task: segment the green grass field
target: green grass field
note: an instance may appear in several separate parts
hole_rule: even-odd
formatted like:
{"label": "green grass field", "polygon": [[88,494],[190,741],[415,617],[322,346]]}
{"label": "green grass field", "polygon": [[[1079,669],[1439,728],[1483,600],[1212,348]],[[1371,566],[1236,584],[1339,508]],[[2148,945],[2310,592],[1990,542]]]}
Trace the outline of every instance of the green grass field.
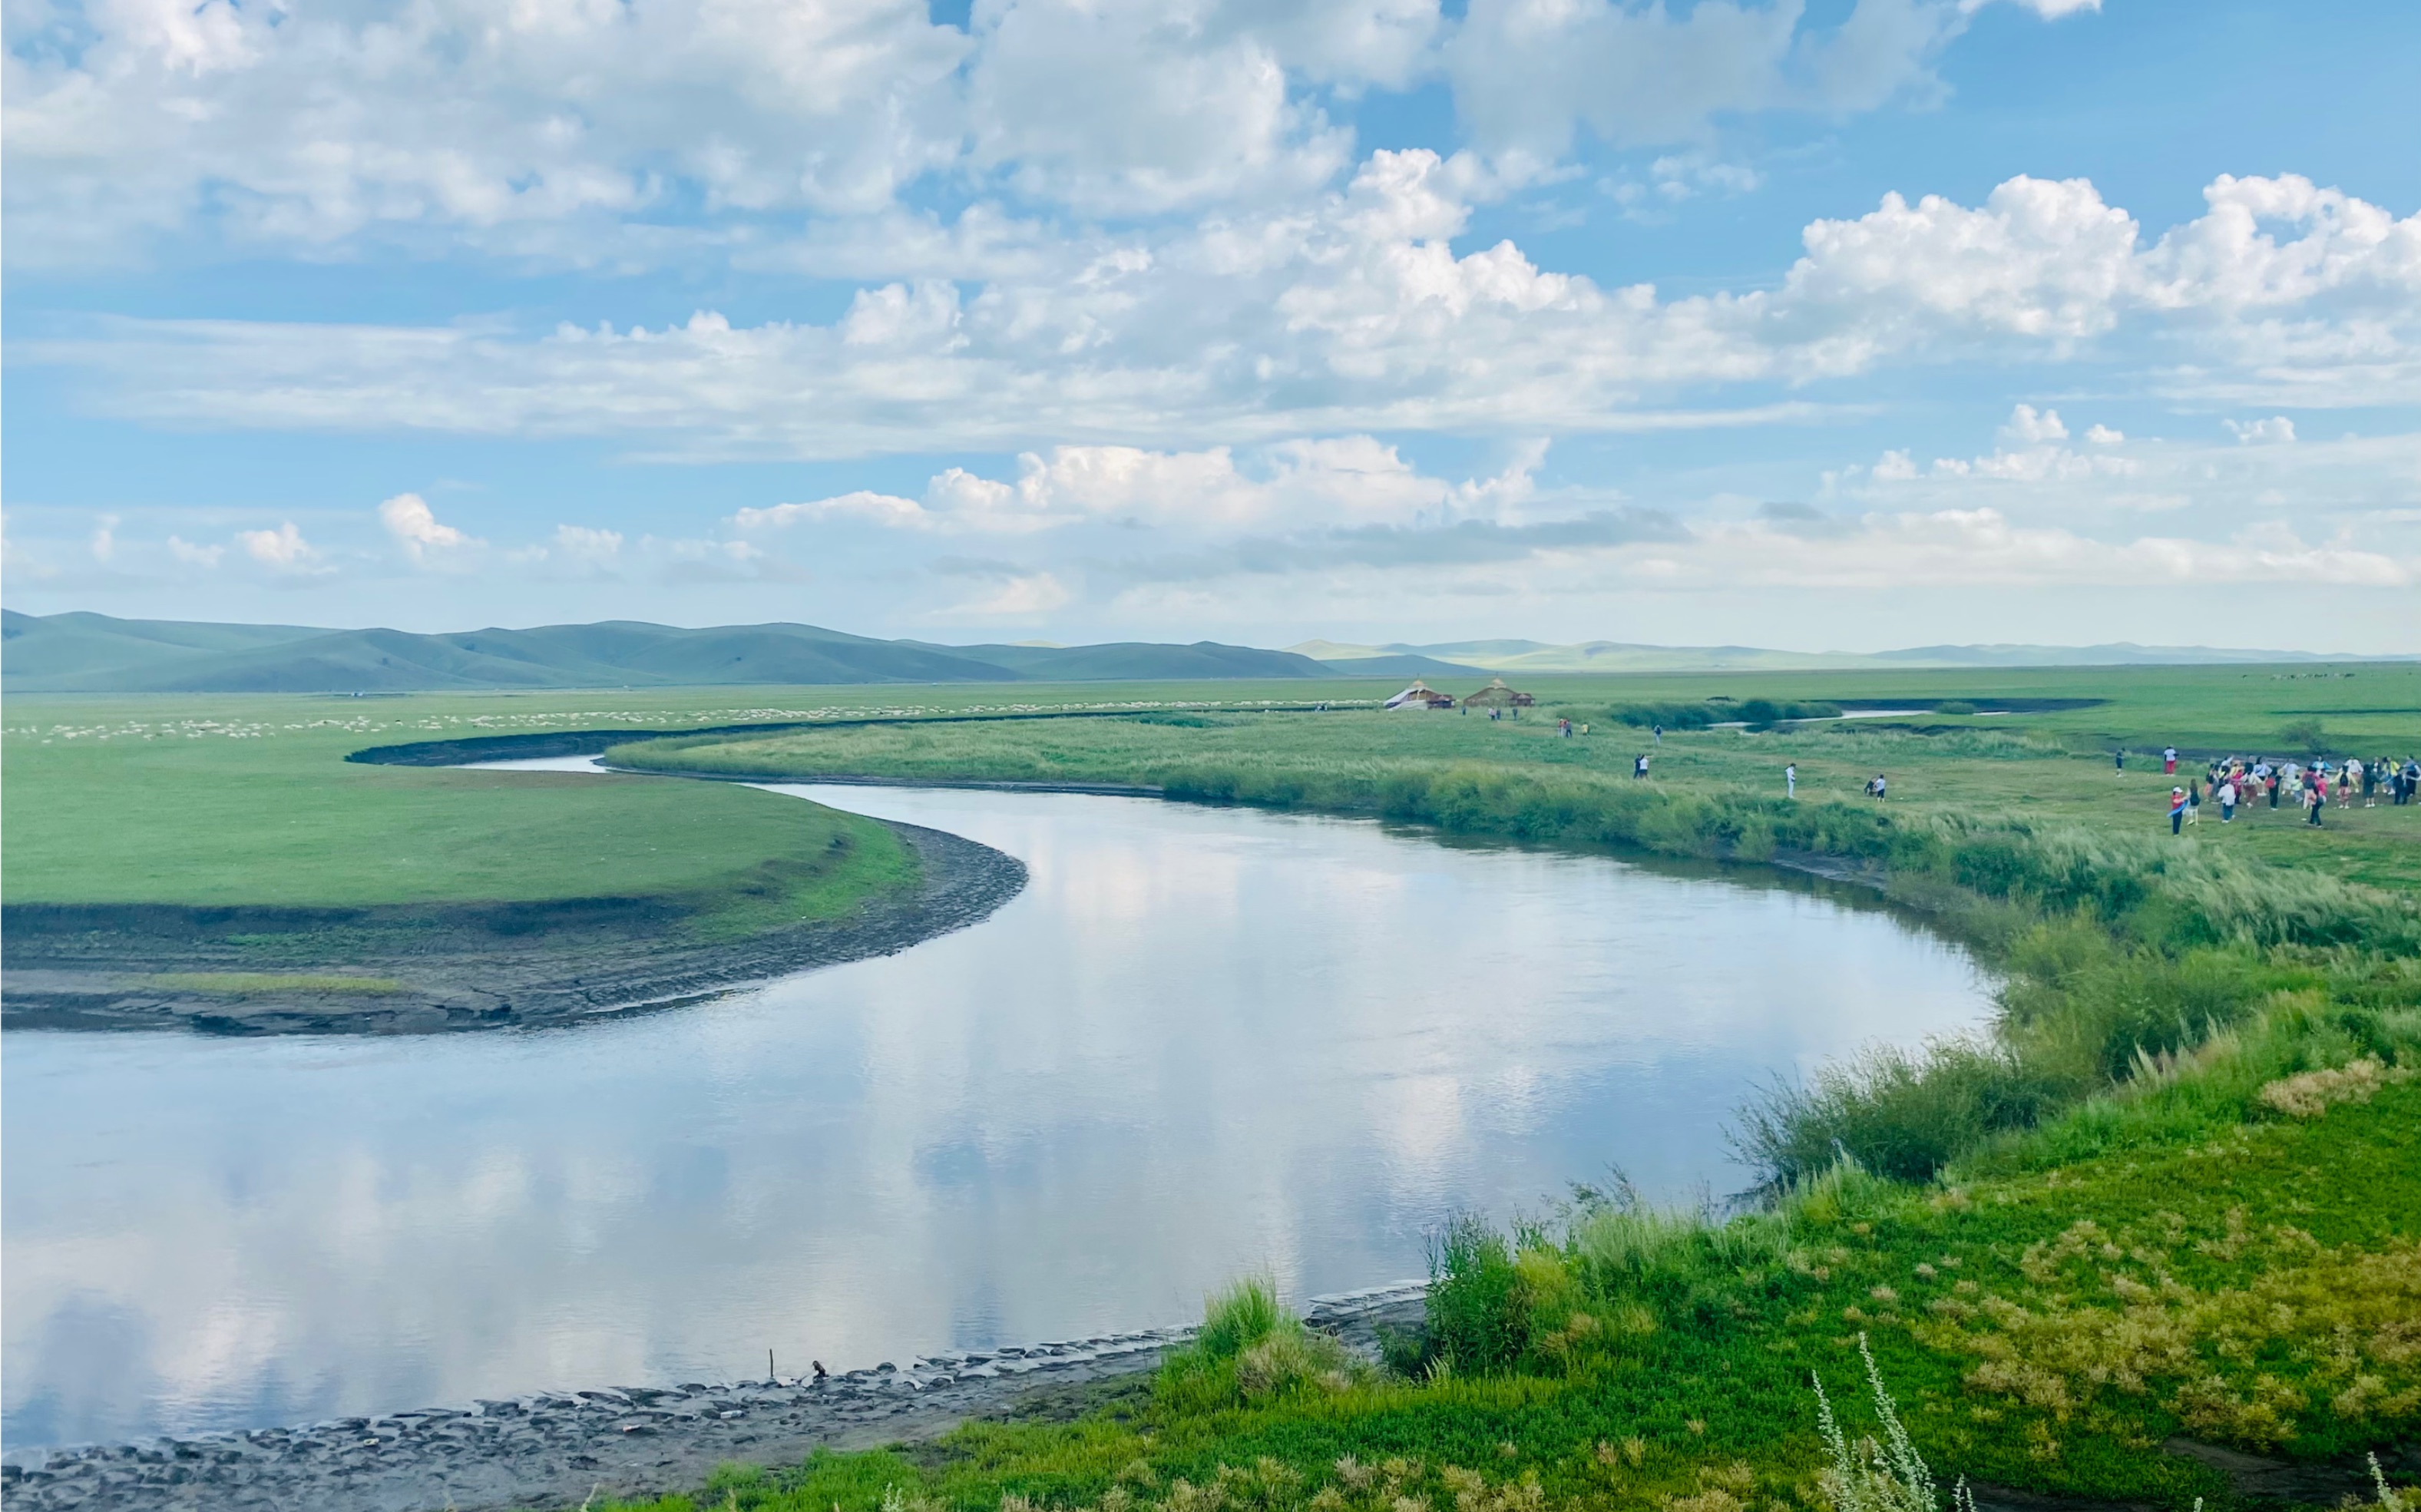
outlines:
{"label": "green grass field", "polygon": [[[1781,794],[1785,764],[1797,763],[1802,800],[1854,799],[1876,772],[1888,773],[1894,811],[2009,815],[2114,834],[2164,833],[2169,787],[2153,754],[2171,743],[2189,753],[2311,756],[2285,739],[2290,726],[2319,724],[2321,750],[2333,757],[2421,755],[2421,667],[2392,665],[2327,671],[2226,668],[2072,670],[2028,673],[1806,674],[1533,679],[1541,705],[1518,720],[1344,709],[1320,714],[1201,711],[1023,725],[865,726],[741,740],[652,741],[616,752],[617,765],[767,776],[828,774],[1176,785],[1209,772],[1244,774],[1264,783],[1482,765],[1627,782],[1634,755],[1651,754],[1650,781],[1662,787]],[[2421,888],[2421,806],[2331,809],[2317,834],[2294,812],[2247,807],[2224,830],[2211,807],[2193,833],[2195,845],[2234,848],[2273,865],[2311,865],[2374,885]],[[1955,699],[1990,710],[2007,701],[2093,700],[2090,706],[2046,711],[1818,722],[1762,730],[1669,730],[1663,741],[1604,717],[1613,707],[1709,697],[1856,700],[1899,707]],[[1558,713],[1590,725],[1587,737],[1555,738]],[[2117,772],[2111,753],[2130,750],[2128,770]]]}
{"label": "green grass field", "polygon": [[[1396,1373],[1347,1368],[1280,1322],[1197,1352],[1071,1424],[976,1424],[938,1443],[742,1473],[654,1506],[826,1512],[1532,1512],[1613,1505],[1663,1512],[1856,1512],[1824,1471],[1807,1372],[1822,1375],[1855,1435],[1877,1427],[1858,1391],[1863,1334],[1936,1473],[2183,1512],[2246,1504],[2219,1470],[2162,1447],[2175,1437],[2304,1460],[2412,1441],[2421,1424],[2421,807],[2332,808],[2321,831],[2263,808],[2171,838],[2156,750],[2259,755],[2400,756],[2421,748],[2421,667],[1539,678],[1540,707],[1518,721],[1369,710],[1380,685],[876,689],[320,699],[10,700],[8,900],[414,901],[572,897],[648,888],[699,895],[855,821],[726,784],[514,776],[344,764],[357,747],[489,733],[882,719],[764,737],[652,740],[617,747],[618,763],[746,776],[859,775],[1158,784],[1179,797],[1379,815],[1456,831],[1755,862],[1796,850],[1858,865],[1968,938],[2007,978],[1989,1039],[1864,1061],[1755,1110],[1776,1206],[1725,1226],[1585,1196],[1507,1235],[1467,1227],[1444,1255],[1426,1341],[1405,1345]],[[1924,709],[1890,719],[1670,732],[1660,746],[1614,709],[1714,696]],[[835,899],[881,878],[847,871],[826,880]],[[1878,770],[1893,779],[1888,803],[1858,796]],[[209,988],[240,994],[270,981],[235,973]],[[1591,725],[1587,737],[1557,738],[1558,712]],[[1799,765],[1800,798],[1782,798],[1783,763]],[[1324,713],[1264,708],[1328,698]]]}
{"label": "green grass field", "polygon": [[738,892],[771,864],[786,869],[785,918],[829,916],[913,876],[914,863],[888,830],[855,817],[743,787],[550,773],[465,772],[347,764],[351,750],[509,721],[511,727],[591,725],[594,701],[441,698],[383,701],[169,697],[112,701],[11,699],[7,741],[6,901],[319,908],[677,896],[694,898],[702,923],[727,910],[763,909],[763,895]]}

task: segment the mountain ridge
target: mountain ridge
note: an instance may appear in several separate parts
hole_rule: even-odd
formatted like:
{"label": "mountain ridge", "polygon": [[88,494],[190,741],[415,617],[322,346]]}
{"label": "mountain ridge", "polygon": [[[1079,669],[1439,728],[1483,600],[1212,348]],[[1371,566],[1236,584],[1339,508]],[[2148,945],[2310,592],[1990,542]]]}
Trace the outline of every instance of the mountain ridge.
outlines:
{"label": "mountain ridge", "polygon": [[1565,646],[1514,639],[1367,646],[1312,640],[1279,651],[1221,643],[987,644],[965,646],[869,637],[793,622],[687,629],[630,620],[428,633],[388,630],[121,619],[84,611],[39,616],[0,609],[0,687],[10,693],[344,693],[766,684],[856,684],[1335,678],[1438,678],[1529,674],[2256,663],[2354,661],[2313,653],[2113,644],[2077,648],[2019,645],[1930,646],[1871,653],[1779,651],[1749,647],[1657,647],[1601,640]]}
{"label": "mountain ridge", "polygon": [[89,614],[36,616],[0,610],[0,687],[10,693],[341,693],[737,684],[837,684],[1199,679],[1231,678],[1304,678],[1336,675],[1322,663],[1289,653],[1205,642],[1185,646],[1132,643],[1068,647],[994,646],[957,647],[859,636],[814,626],[784,623],[689,629],[630,621],[426,633],[382,629],[348,630],[123,620]]}

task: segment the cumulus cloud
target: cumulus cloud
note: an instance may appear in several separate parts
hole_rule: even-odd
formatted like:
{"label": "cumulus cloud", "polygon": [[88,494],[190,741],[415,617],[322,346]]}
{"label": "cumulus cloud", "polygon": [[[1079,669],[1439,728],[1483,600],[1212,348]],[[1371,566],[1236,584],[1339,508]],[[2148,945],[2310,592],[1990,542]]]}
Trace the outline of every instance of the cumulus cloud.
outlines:
{"label": "cumulus cloud", "polygon": [[1492,176],[1474,156],[1376,151],[1347,186],[1304,210],[1244,212],[1082,245],[1082,264],[992,281],[970,294],[942,279],[866,288],[831,325],[777,320],[742,328],[711,311],[662,329],[566,326],[538,337],[492,327],[316,327],[223,321],[108,321],[80,335],[18,342],[20,358],[82,366],[101,379],[101,403],[135,418],[232,427],[431,429],[474,434],[655,436],[662,455],[831,457],[944,449],[1011,451],[1055,444],[1129,447],[1137,457],[1077,459],[1103,474],[1151,467],[1144,452],[1318,434],[1449,429],[1504,435],[1750,423],[1788,416],[1771,402],[1728,408],[1694,402],[1744,385],[1808,386],[1892,366],[1991,356],[2054,361],[2085,351],[2127,320],[2164,335],[2195,361],[2151,376],[2173,397],[2260,392],[2303,406],[2421,400],[2421,223],[2292,179],[2215,180],[2209,213],[2146,244],[2139,226],[2084,180],[2009,179],[1976,207],[1890,195],[1869,214],[1809,225],[1803,254],[1771,288],[1667,299],[1650,285],[1614,288],[1538,265],[1509,240],[1458,254],[1453,244]]}
{"label": "cumulus cloud", "polygon": [[1455,484],[1419,472],[1392,445],[1362,436],[1292,439],[1256,450],[1241,463],[1233,447],[1165,452],[1129,446],[1064,445],[1021,456],[1014,482],[988,479],[955,466],[931,477],[921,499],[861,491],[815,501],[742,508],[731,522],[743,535],[810,523],[854,521],[898,529],[950,533],[1023,533],[1094,522],[1129,522],[1188,530],[1406,521],[1426,515],[1501,513],[1529,497],[1548,444],[1536,440],[1521,444],[1504,472]]}
{"label": "cumulus cloud", "polygon": [[[1321,190],[1349,164],[1352,132],[1325,117],[1319,101],[1444,81],[1479,154],[1518,181],[1550,171],[1578,134],[1701,150],[1716,118],[1769,110],[1857,111],[1937,93],[1931,62],[1966,22],[1958,0],[1861,0],[1839,20],[1811,19],[1795,0],[1716,0],[1682,8],[1641,0],[1481,0],[1449,20],[1436,0],[984,0],[964,28],[936,22],[923,0],[653,0],[645,6],[489,6],[467,0],[251,6],[229,0],[26,0],[7,9],[8,257],[17,265],[81,266],[134,256],[203,226],[234,247],[333,250],[382,240],[586,265],[633,266],[746,253],[791,236],[802,212],[821,222],[800,240],[830,249],[917,235],[916,186],[977,187],[1093,219],[1269,205]],[[2046,16],[2074,0],[2030,0]]]}
{"label": "cumulus cloud", "polygon": [[2223,424],[2241,444],[2281,444],[2293,443],[2297,439],[2294,422],[2287,416],[2279,415],[2251,421],[2225,420]]}
{"label": "cumulus cloud", "polygon": [[2003,429],[2003,435],[2017,441],[2031,444],[2067,440],[2070,432],[2054,409],[2038,413],[2030,404],[2019,403],[2014,408],[2011,418]]}
{"label": "cumulus cloud", "polygon": [[418,493],[405,492],[382,501],[376,510],[382,524],[416,565],[436,565],[453,562],[464,552],[482,544],[459,529],[438,522],[427,502]]}
{"label": "cumulus cloud", "polygon": [[173,534],[167,538],[166,544],[173,559],[182,564],[208,569],[217,567],[226,549],[220,544],[196,544]]}
{"label": "cumulus cloud", "polygon": [[1459,112],[1482,153],[1515,171],[1537,171],[1563,157],[1584,128],[1603,141],[1625,145],[1686,141],[1718,115],[1784,107],[1843,111],[1871,108],[1905,90],[1929,87],[1931,58],[1961,23],[1957,8],[1926,0],[1861,0],[1835,28],[1806,24],[1803,7],[1781,0],[1765,6],[1712,0],[1682,9],[1622,0],[1476,0],[1442,50]]}
{"label": "cumulus cloud", "polygon": [[303,572],[318,569],[322,553],[305,540],[295,524],[289,520],[273,530],[260,529],[238,532],[234,540],[254,562],[281,572]]}

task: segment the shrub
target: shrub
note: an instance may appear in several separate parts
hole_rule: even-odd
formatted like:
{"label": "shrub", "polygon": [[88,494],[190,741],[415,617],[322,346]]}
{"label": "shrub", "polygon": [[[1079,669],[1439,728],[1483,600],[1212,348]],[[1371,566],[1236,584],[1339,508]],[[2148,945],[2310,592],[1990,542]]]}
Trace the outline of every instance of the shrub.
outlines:
{"label": "shrub", "polygon": [[1430,1285],[1426,1298],[1427,1358],[1462,1375],[1492,1373],[1510,1369],[1529,1348],[1531,1299],[1507,1239],[1477,1216],[1464,1214],[1451,1221],[1430,1242],[1429,1263]]}
{"label": "shrub", "polygon": [[1933,705],[1932,712],[1943,716],[1957,717],[1974,716],[1978,710],[1976,704],[1962,700],[1949,700]]}
{"label": "shrub", "polygon": [[1194,1347],[1208,1359],[1227,1360],[1241,1355],[1244,1350],[1294,1321],[1279,1301],[1273,1282],[1262,1277],[1246,1277],[1236,1282],[1218,1294],[1206,1299],[1204,1320],[1196,1334]]}
{"label": "shrub", "polygon": [[1309,1387],[1338,1391],[1352,1383],[1365,1369],[1337,1340],[1310,1331],[1279,1300],[1273,1283],[1264,1277],[1246,1277],[1206,1300],[1204,1320],[1190,1347],[1171,1352],[1164,1364],[1157,1388],[1164,1398],[1189,1409],[1208,1410],[1247,1402],[1263,1402]]}

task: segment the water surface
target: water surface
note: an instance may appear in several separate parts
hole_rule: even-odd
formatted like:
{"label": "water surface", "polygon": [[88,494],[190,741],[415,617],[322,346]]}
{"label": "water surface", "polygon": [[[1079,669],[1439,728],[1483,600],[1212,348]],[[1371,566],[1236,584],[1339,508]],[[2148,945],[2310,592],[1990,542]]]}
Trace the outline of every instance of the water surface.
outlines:
{"label": "water surface", "polygon": [[1032,885],[987,923],[889,958],[805,974],[675,1012],[546,1030],[377,1040],[13,1032],[5,1042],[5,1192],[0,1194],[6,1442],[10,1448],[364,1413],[543,1389],[740,1377],[820,1359],[838,1369],[933,1348],[1073,1336],[1195,1317],[1206,1287],[1259,1268],[1298,1297],[1421,1273],[1425,1232],[1464,1207],[1507,1215],[1619,1163],[1646,1190],[1682,1201],[1743,1184],[1719,1132],[1751,1085],[1882,1037],[1904,1042],[1976,1021],[1987,987],[1961,952],[1817,883],[1654,869],[1602,856],[1444,844],[1374,824],[1100,796],[795,787],[822,803],[961,833],[1025,859]]}

